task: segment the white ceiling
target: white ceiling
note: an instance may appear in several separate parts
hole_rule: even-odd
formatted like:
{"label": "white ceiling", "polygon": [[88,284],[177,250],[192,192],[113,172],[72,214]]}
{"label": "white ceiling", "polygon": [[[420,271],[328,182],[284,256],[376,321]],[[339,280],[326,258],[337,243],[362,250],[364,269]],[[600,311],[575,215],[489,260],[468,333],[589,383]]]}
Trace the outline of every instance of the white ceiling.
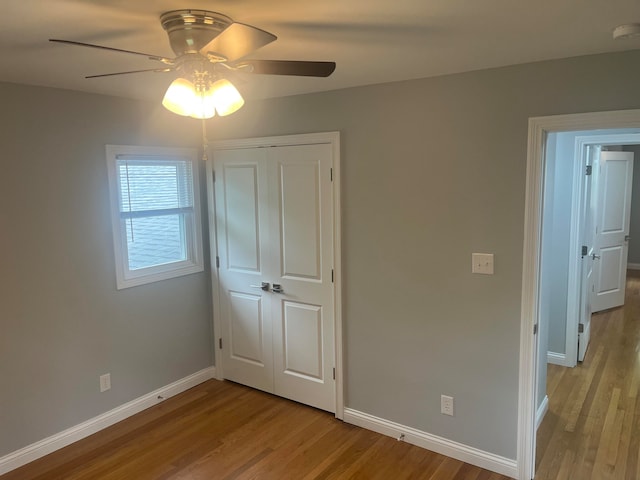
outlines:
{"label": "white ceiling", "polygon": [[143,57],[50,43],[48,38],[61,38],[173,57],[166,34],[159,22],[160,13],[171,10],[187,8],[212,10],[274,33],[279,39],[256,52],[251,58],[336,61],[338,67],[332,76],[324,79],[253,75],[238,89],[248,98],[282,96],[439,75],[542,60],[640,48],[640,38],[613,41],[612,28],[623,23],[640,22],[639,0],[225,0],[13,0],[6,3],[0,21],[0,81],[48,86],[142,99],[159,99],[173,77],[168,73],[147,73],[85,80],[86,75],[156,67],[157,63]]}

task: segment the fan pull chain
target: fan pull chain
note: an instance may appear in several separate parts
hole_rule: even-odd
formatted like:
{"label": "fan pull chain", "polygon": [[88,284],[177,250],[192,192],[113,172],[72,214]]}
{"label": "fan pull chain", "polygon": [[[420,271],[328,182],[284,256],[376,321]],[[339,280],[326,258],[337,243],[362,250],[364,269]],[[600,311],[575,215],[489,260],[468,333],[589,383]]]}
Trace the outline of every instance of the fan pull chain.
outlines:
{"label": "fan pull chain", "polygon": [[204,119],[202,121],[202,133],[203,149],[202,160],[206,162],[207,160],[208,162],[208,141],[206,131],[206,123]]}

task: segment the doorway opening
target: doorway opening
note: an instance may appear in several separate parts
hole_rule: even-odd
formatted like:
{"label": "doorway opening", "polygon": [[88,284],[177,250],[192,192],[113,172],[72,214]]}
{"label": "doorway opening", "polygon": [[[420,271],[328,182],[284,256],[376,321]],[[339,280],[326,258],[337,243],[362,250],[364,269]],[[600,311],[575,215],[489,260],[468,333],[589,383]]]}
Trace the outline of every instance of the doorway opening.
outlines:
{"label": "doorway opening", "polygon": [[[607,112],[532,118],[529,122],[529,143],[527,165],[527,186],[525,208],[525,230],[523,256],[523,278],[520,359],[519,417],[518,432],[518,478],[524,480],[533,478],[535,471],[536,418],[538,399],[538,384],[546,374],[539,375],[542,368],[546,367],[547,356],[539,355],[539,337],[538,332],[540,315],[541,273],[544,190],[544,177],[547,143],[550,134],[562,132],[586,132],[590,135],[605,134],[612,135],[614,130],[631,129],[633,133],[640,134],[640,110],[630,110],[629,111]],[[633,142],[620,142],[617,144],[628,144]]]}
{"label": "doorway opening", "polygon": [[[602,326],[605,321],[597,312],[608,311],[624,304],[627,264],[640,257],[640,243],[630,241],[630,211],[640,212],[640,178],[636,170],[636,193],[632,197],[634,156],[640,155],[640,134],[628,130],[549,133],[547,137],[545,163],[540,276],[538,356],[536,407],[536,433],[542,424],[541,436],[537,436],[537,468],[547,479],[559,474],[558,447],[560,441],[566,448],[567,458],[576,455],[571,468],[581,469],[579,450],[588,440],[580,433],[586,428],[584,418],[593,414],[593,403],[605,401],[610,392],[601,392],[602,369],[597,370],[598,359],[606,359],[603,363],[612,364],[608,352],[601,352],[604,347],[610,348],[619,337],[603,334]],[[597,438],[605,427],[595,420],[589,423],[589,438]],[[599,319],[591,329],[592,312]],[[578,369],[572,373],[564,373],[579,363]],[[592,330],[598,338],[591,342]],[[624,366],[621,359],[617,368]],[[621,435],[608,433],[613,438]],[[547,364],[554,364],[547,371]]]}
{"label": "doorway opening", "polygon": [[[624,281],[628,251],[634,145],[640,144],[640,134],[629,130],[551,132],[546,139],[542,225],[539,313],[540,317],[540,355],[546,355],[549,363],[571,367],[583,359],[588,343],[587,293],[596,290],[594,312],[622,304],[624,293]],[[589,278],[595,283],[592,287],[585,291]],[[544,345],[547,337],[549,349]]]}

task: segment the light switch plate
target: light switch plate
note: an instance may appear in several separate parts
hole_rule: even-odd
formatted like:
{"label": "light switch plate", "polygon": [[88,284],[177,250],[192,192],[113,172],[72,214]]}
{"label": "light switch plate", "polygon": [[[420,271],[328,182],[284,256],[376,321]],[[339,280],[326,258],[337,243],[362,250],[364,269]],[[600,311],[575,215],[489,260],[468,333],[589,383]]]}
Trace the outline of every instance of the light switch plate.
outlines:
{"label": "light switch plate", "polygon": [[441,396],[441,413],[445,415],[453,416],[454,414],[454,398],[450,396],[442,395]]}
{"label": "light switch plate", "polygon": [[494,275],[494,254],[478,253],[472,253],[472,273]]}
{"label": "light switch plate", "polygon": [[111,380],[110,373],[109,373],[102,375],[99,377],[100,381],[100,392],[104,392],[110,390],[111,388]]}

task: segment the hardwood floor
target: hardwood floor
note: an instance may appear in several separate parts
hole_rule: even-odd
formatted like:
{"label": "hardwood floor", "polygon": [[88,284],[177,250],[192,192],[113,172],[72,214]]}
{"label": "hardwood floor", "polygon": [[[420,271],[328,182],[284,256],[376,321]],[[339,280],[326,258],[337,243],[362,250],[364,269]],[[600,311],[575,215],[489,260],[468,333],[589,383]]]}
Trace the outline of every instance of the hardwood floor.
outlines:
{"label": "hardwood floor", "polygon": [[77,480],[97,479],[112,480],[202,480],[255,479],[265,480],[358,479],[503,480],[507,477],[338,421],[330,414],[229,382],[211,380],[96,434],[0,477],[0,480],[44,480],[54,479]]}
{"label": "hardwood floor", "polygon": [[640,383],[640,272],[628,271],[625,306],[594,314],[591,321],[591,341],[584,362],[575,368],[566,368],[553,365],[548,365],[547,392],[550,401],[549,410],[538,431],[536,463],[537,467],[536,480],[553,479],[605,480],[610,479],[640,479],[640,407],[638,391]]}

